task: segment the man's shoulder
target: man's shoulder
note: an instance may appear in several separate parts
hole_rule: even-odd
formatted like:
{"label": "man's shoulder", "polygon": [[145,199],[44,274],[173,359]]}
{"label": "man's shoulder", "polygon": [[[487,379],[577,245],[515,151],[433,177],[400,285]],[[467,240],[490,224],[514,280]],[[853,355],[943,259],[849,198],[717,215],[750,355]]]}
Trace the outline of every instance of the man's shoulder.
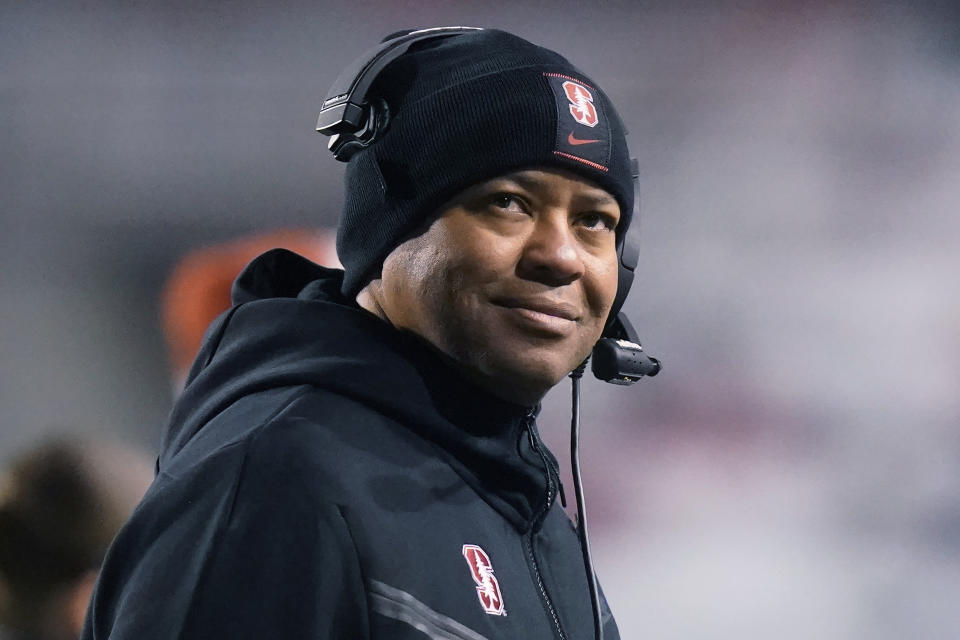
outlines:
{"label": "man's shoulder", "polygon": [[319,487],[333,487],[346,481],[380,471],[389,466],[408,466],[414,461],[436,457],[433,449],[404,424],[361,401],[339,393],[307,385],[276,388],[248,395],[235,402],[204,425],[162,471],[172,476],[191,475],[211,465],[220,467],[223,473],[240,473],[243,467],[279,482]]}
{"label": "man's shoulder", "polygon": [[[352,466],[369,459],[382,458],[382,453],[390,451],[404,451],[408,457],[422,448],[418,446],[419,439],[405,424],[362,401],[333,391],[306,386],[282,407],[278,407],[275,416],[247,434],[250,449],[260,455],[277,455],[288,461],[321,461],[327,464],[337,464],[347,460]],[[236,408],[243,411],[242,401]]]}

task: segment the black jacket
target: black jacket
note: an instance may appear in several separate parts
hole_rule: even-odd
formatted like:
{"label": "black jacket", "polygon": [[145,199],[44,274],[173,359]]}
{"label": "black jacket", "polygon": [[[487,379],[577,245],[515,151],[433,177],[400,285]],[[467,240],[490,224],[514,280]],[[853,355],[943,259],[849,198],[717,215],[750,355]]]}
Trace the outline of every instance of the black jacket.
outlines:
{"label": "black jacket", "polygon": [[[327,638],[592,639],[592,611],[575,529],[556,501],[559,485],[556,462],[537,436],[533,411],[500,401],[464,381],[416,338],[400,332],[339,296],[340,272],[319,267],[292,253],[277,249],[255,260],[234,285],[235,306],[211,327],[184,394],[172,414],[153,485],[110,550],[92,602],[83,638],[89,639],[216,638]],[[605,605],[606,640],[620,637]]]}

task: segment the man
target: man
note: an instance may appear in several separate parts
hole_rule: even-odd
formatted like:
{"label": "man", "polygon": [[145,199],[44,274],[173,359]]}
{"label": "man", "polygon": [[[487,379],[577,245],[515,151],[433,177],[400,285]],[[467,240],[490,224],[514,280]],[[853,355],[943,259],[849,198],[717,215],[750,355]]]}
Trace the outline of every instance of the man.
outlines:
{"label": "man", "polygon": [[[465,30],[416,43],[377,74],[368,97],[384,118],[367,122],[374,139],[359,139],[350,153],[337,249],[345,271],[322,268],[287,251],[269,252],[253,262],[234,284],[234,307],[212,326],[171,420],[154,485],[112,548],[89,612],[84,638],[593,638],[591,599],[575,528],[556,501],[562,493],[555,460],[539,438],[534,420],[541,397],[587,357],[602,333],[618,290],[618,244],[632,213],[632,178],[623,129],[606,96],[563,57],[499,30]],[[602,617],[607,640],[620,637],[604,602]]]}
{"label": "man", "polygon": [[150,480],[150,461],[139,452],[120,446],[56,437],[41,442],[10,459],[0,473],[0,640],[71,640],[78,637],[99,567],[110,542],[143,494]]}

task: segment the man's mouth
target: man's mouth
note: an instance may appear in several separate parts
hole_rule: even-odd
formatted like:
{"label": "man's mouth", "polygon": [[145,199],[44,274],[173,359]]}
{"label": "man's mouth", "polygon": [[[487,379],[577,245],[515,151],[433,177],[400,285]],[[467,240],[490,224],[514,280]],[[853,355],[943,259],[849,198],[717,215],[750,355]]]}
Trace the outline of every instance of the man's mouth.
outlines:
{"label": "man's mouth", "polygon": [[508,310],[509,315],[524,326],[550,334],[563,335],[569,334],[581,317],[578,308],[570,303],[541,298],[507,298],[495,300],[494,304]]}

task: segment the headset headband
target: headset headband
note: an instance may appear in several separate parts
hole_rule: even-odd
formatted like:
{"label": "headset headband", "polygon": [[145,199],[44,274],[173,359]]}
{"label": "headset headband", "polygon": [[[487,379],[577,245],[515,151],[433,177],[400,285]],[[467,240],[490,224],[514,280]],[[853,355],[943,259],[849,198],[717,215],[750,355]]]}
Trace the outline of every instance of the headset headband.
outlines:
{"label": "headset headband", "polygon": [[330,136],[347,133],[353,133],[362,129],[367,119],[367,93],[381,71],[393,61],[407,52],[412,45],[424,40],[448,37],[483,29],[476,27],[455,26],[430,28],[415,30],[395,38],[389,39],[370,50],[351,64],[339,75],[323,101],[316,128],[317,132]]}

